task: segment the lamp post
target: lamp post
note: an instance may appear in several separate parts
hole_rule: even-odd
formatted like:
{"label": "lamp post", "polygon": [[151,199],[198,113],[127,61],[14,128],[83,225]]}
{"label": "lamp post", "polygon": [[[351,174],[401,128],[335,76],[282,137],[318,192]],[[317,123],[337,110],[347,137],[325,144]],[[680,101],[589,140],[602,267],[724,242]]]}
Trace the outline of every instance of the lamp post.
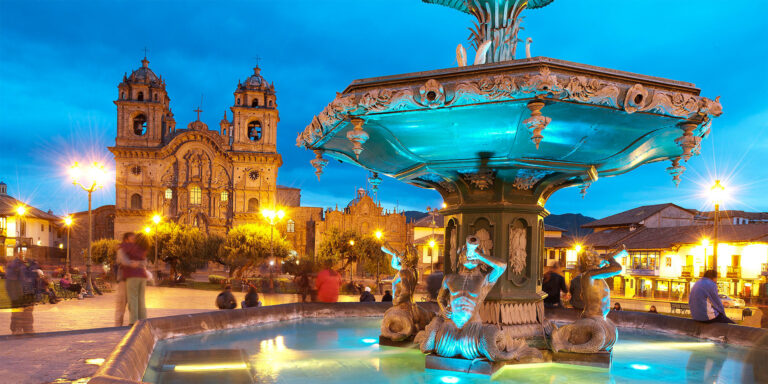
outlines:
{"label": "lamp post", "polygon": [[[155,256],[154,260],[155,268],[156,273],[159,272],[158,259],[158,233],[157,228],[159,224],[162,220],[162,216],[158,214],[154,214],[152,218],[152,221],[154,225],[154,240]],[[159,275],[155,275],[158,276],[159,279]]]}
{"label": "lamp post", "polygon": [[716,180],[714,184],[710,189],[710,195],[714,204],[715,211],[714,214],[713,248],[713,257],[712,268],[717,274],[718,262],[718,242],[719,220],[719,206],[725,196],[725,188],[720,182],[720,180]]}
{"label": "lamp post", "polygon": [[269,209],[263,209],[261,213],[262,213],[263,217],[267,219],[270,224],[270,258],[273,266],[274,257],[273,238],[274,226],[281,220],[282,220],[285,215],[284,211],[280,209],[279,210]]}
{"label": "lamp post", "polygon": [[429,240],[428,244],[431,249],[430,254],[430,274],[434,273],[434,255],[436,252],[435,248],[436,246],[436,242],[433,238]]}
{"label": "lamp post", "polygon": [[[431,208],[427,205],[427,212],[431,217],[431,222],[432,234],[431,238],[429,242],[431,250],[430,251],[430,273],[434,273],[434,263],[433,261],[435,249],[435,240],[434,242],[435,234],[436,222],[435,217],[439,211],[437,208]],[[443,207],[445,208],[445,203],[443,203]]]}
{"label": "lamp post", "polygon": [[[381,289],[379,281],[380,275],[380,268],[379,259],[377,256],[376,280],[377,288],[381,294]],[[374,235],[377,240],[381,240],[383,237],[383,232],[380,230],[375,230]]]}
{"label": "lamp post", "polygon": [[70,250],[71,246],[70,241],[70,237],[71,227],[73,223],[73,220],[71,215],[69,215],[64,218],[64,224],[67,228],[67,247],[65,267],[65,273],[69,273],[70,269]]}
{"label": "lamp post", "polygon": [[92,193],[96,190],[102,188],[106,177],[106,171],[104,165],[94,161],[87,169],[83,169],[77,161],[70,167],[70,174],[73,184],[82,188],[88,195],[88,252],[86,260],[86,271],[87,275],[86,290],[89,296],[93,295],[91,270],[92,258],[92,251],[91,247],[93,234],[92,217]]}
{"label": "lamp post", "polygon": [[26,208],[24,205],[20,205],[15,208],[16,218],[17,223],[16,226],[16,232],[17,232],[15,248],[21,251],[21,228],[23,220],[23,217],[26,213]]}

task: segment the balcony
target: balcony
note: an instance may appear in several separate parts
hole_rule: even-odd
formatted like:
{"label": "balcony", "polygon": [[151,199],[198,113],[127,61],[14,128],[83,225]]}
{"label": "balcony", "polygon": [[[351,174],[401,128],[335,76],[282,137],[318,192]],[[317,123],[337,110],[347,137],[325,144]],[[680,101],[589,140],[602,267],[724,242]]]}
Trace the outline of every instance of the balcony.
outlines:
{"label": "balcony", "polygon": [[727,272],[726,277],[732,279],[739,279],[741,276],[741,267],[739,266],[730,266],[727,268]]}
{"label": "balcony", "polygon": [[683,266],[681,270],[681,277],[689,278],[693,277],[694,270],[694,266],[690,265],[688,266]]}
{"label": "balcony", "polygon": [[627,273],[631,275],[644,276],[659,276],[659,269],[653,267],[641,265],[634,265],[632,266],[628,266]]}
{"label": "balcony", "polygon": [[768,276],[768,263],[763,263],[762,266],[761,271],[761,275],[766,276]]}

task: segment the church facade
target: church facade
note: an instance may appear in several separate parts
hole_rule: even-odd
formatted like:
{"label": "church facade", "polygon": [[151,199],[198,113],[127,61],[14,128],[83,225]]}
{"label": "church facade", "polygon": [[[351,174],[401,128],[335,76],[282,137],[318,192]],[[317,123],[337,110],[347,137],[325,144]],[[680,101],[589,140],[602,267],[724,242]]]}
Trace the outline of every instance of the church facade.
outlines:
{"label": "church facade", "polygon": [[124,77],[118,86],[117,111],[117,134],[115,146],[108,148],[114,154],[116,169],[116,198],[114,224],[115,237],[119,239],[123,233],[138,230],[147,224],[154,213],[159,213],[167,220],[199,227],[205,232],[224,234],[230,227],[260,220],[260,207],[271,207],[277,203],[277,176],[282,160],[276,149],[276,131],[279,117],[274,86],[263,78],[258,67],[254,68],[254,73],[236,87],[231,108],[231,121],[225,112],[217,130],[211,130],[198,118],[187,125],[186,129],[177,129],[165,81],[149,68],[149,62],[145,57],[140,67]]}

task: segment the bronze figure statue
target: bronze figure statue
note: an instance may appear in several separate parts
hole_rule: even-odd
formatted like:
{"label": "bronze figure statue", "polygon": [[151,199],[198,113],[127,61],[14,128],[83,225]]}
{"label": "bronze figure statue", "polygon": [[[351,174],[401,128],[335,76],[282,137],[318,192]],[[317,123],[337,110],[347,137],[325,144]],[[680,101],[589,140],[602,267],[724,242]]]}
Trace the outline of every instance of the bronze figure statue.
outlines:
{"label": "bronze figure statue", "polygon": [[417,273],[414,265],[417,260],[414,246],[408,245],[405,253],[399,254],[386,246],[382,246],[381,250],[391,256],[391,266],[398,271],[392,282],[393,307],[388,309],[385,313],[381,328],[381,335],[395,341],[401,341],[407,339],[426,326],[434,315],[414,303],[414,295],[417,283]]}
{"label": "bronze figure statue", "polygon": [[552,334],[552,347],[554,351],[561,351],[583,353],[595,353],[601,351],[610,351],[617,340],[618,335],[615,325],[606,317],[610,310],[610,290],[605,280],[606,279],[620,274],[622,267],[614,258],[628,255],[627,251],[623,249],[612,254],[599,256],[592,250],[586,252],[584,271],[581,278],[581,293],[584,306],[580,319],[573,323],[554,330]]}
{"label": "bronze figure statue", "polygon": [[441,310],[441,315],[434,317],[425,330],[418,333],[414,339],[423,353],[433,353],[445,357],[460,356],[467,359],[485,358],[492,361],[517,359],[527,354],[540,355],[540,351],[529,348],[523,339],[513,340],[504,337],[498,327],[483,323],[478,312],[479,305],[483,303],[487,294],[506,270],[506,262],[485,254],[479,246],[478,237],[468,236],[465,244],[458,253],[459,258],[456,272],[445,276],[438,298],[438,304]]}

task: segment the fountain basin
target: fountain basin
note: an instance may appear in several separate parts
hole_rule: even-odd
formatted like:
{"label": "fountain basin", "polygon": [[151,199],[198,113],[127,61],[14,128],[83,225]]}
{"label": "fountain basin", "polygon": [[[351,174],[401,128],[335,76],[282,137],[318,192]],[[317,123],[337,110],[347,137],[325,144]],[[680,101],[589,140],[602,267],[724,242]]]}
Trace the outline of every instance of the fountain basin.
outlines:
{"label": "fountain basin", "polygon": [[[211,369],[216,380],[199,382],[221,382],[228,374],[249,372],[247,376],[232,375],[233,382],[254,376],[260,382],[338,382],[342,378],[348,382],[409,382],[442,383],[456,379],[463,383],[489,382],[488,377],[424,369],[424,356],[418,349],[381,347],[377,343],[381,317],[390,303],[303,303],[148,319],[137,323],[126,335],[90,382],[95,384],[112,383],[170,382],[174,380],[159,381],[158,372],[172,370],[174,364],[163,364],[162,356],[175,358],[182,371],[200,373]],[[652,378],[660,382],[679,382],[687,377],[696,383],[711,377],[714,366],[727,382],[759,382],[768,378],[768,367],[751,364],[768,359],[768,330],[721,324],[702,324],[689,319],[635,312],[619,312],[608,315],[621,329],[620,341],[614,352],[613,367],[609,370],[558,364],[507,366],[491,378],[500,382],[535,382],[552,377],[569,380],[628,381]],[[556,321],[570,321],[577,315],[575,311],[547,311],[547,318]],[[344,376],[323,376],[329,369]]]}

